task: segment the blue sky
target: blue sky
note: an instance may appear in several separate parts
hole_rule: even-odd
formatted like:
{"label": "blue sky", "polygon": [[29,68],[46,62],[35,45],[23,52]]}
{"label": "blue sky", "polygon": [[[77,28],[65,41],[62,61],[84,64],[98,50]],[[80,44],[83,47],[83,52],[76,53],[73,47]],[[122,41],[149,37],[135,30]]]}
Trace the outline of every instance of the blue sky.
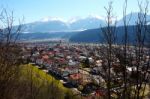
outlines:
{"label": "blue sky", "polygon": [[[104,5],[105,6],[107,6],[110,0],[0,0],[0,6],[3,7],[7,8],[14,11],[15,18],[21,18],[23,15],[25,18],[25,22],[27,23],[37,21],[45,17],[51,16],[52,17],[59,17],[64,19],[67,20],[73,17],[86,17],[90,15],[98,15],[104,17],[105,15]],[[118,15],[118,19],[122,17],[122,7],[124,0],[112,0],[113,2],[114,9],[114,13],[117,17]],[[137,7],[137,0],[128,0],[128,13],[133,12],[137,12],[138,8]]]}

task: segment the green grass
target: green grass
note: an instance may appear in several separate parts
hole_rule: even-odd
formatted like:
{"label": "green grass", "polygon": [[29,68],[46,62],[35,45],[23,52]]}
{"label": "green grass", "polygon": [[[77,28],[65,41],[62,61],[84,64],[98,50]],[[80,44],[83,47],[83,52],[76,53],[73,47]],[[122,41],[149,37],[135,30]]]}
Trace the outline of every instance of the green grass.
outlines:
{"label": "green grass", "polygon": [[[28,64],[20,66],[20,72],[19,79],[20,77],[19,81],[22,85],[24,82],[27,87],[28,85],[27,93],[29,90],[29,93],[34,95],[37,97],[34,99],[67,99],[65,98],[70,99],[78,99],[78,96],[74,94],[74,93],[71,89],[64,87],[62,83],[58,80],[57,80],[53,77],[45,72],[39,69],[35,66],[34,66],[31,64]],[[31,87],[32,89],[34,91],[31,91]]]}
{"label": "green grass", "polygon": [[68,88],[67,90],[67,88],[63,86],[63,84],[59,82],[60,81],[55,79],[55,78],[41,70],[31,64],[29,64],[21,66],[21,71],[22,79],[26,79],[30,80],[28,79],[32,80],[34,85],[39,86],[45,84],[43,85],[53,83],[59,88],[65,92],[69,90]]}

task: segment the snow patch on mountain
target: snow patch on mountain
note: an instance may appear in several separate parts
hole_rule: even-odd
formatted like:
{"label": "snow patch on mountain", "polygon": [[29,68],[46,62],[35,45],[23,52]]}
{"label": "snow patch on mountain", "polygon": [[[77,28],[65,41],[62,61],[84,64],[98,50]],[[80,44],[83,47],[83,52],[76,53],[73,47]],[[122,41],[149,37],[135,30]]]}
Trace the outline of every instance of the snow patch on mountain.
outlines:
{"label": "snow patch on mountain", "polygon": [[65,22],[67,21],[61,18],[55,17],[46,17],[44,18],[43,18],[39,21],[41,22],[45,22],[54,21],[58,21]]}

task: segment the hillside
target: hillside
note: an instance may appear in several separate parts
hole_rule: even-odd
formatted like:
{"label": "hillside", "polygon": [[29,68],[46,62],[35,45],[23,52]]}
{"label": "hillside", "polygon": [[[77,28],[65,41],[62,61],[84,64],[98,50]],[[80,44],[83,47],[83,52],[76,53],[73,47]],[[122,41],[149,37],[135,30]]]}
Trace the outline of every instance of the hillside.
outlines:
{"label": "hillside", "polygon": [[[89,43],[98,43],[96,42],[103,43],[104,41],[104,36],[102,30],[101,32],[101,28],[98,28],[100,29],[95,29],[87,30],[80,32],[76,33],[75,35],[71,36],[70,41],[71,42],[82,42],[86,43],[84,42]],[[128,38],[130,43],[133,44],[134,44],[136,37],[136,33],[135,35],[136,31],[136,27],[134,26],[130,26],[126,27],[128,28]],[[124,28],[125,27],[121,26],[116,28],[116,33],[115,31],[117,39],[116,43],[121,44],[119,43],[123,43],[123,40],[122,42],[124,35]],[[148,30],[150,30],[150,26],[148,26]],[[102,28],[102,29],[106,29],[104,28]],[[148,38],[147,39],[148,41]]]}
{"label": "hillside", "polygon": [[[70,97],[74,96],[73,95],[72,91],[71,90],[64,87],[62,83],[59,82],[59,80],[57,80],[53,77],[47,74],[41,70],[34,66],[30,64],[25,65],[21,66],[20,74],[19,78],[20,77],[19,81],[21,85],[24,89],[25,94],[23,95],[27,95],[24,97],[30,97],[30,94],[32,94],[34,98],[35,99],[55,99],[53,98],[58,99],[65,99],[65,96]],[[76,99],[76,97],[72,98],[75,99]]]}

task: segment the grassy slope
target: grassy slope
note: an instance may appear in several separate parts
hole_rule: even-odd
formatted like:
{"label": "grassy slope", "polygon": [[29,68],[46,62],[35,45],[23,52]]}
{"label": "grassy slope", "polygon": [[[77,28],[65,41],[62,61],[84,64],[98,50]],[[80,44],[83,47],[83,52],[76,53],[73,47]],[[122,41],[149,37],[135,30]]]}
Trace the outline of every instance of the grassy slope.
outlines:
{"label": "grassy slope", "polygon": [[[26,64],[28,65],[23,65],[21,69],[22,69],[22,74],[23,74],[25,78],[29,78],[33,80],[33,83],[37,83],[38,81],[39,85],[41,84],[52,83],[52,82],[58,86],[58,87],[64,91],[68,91],[70,89],[65,88],[62,83],[61,83],[53,77],[50,75],[41,70],[34,66],[30,64]],[[32,78],[30,78],[31,76],[32,74]]]}
{"label": "grassy slope", "polygon": [[[51,96],[55,98],[56,99],[64,99],[66,97],[70,97],[74,96],[72,90],[65,87],[63,85],[60,81],[55,79],[55,78],[41,70],[34,66],[30,64],[26,64],[28,65],[23,65],[21,66],[20,81],[23,82],[28,82],[29,80],[29,84],[28,85],[30,86],[32,82],[32,85],[36,88],[40,90],[40,92],[38,92],[38,94],[39,96],[36,97],[43,97],[38,99],[47,99],[47,97]],[[73,98],[71,99],[78,99],[75,97]]]}

